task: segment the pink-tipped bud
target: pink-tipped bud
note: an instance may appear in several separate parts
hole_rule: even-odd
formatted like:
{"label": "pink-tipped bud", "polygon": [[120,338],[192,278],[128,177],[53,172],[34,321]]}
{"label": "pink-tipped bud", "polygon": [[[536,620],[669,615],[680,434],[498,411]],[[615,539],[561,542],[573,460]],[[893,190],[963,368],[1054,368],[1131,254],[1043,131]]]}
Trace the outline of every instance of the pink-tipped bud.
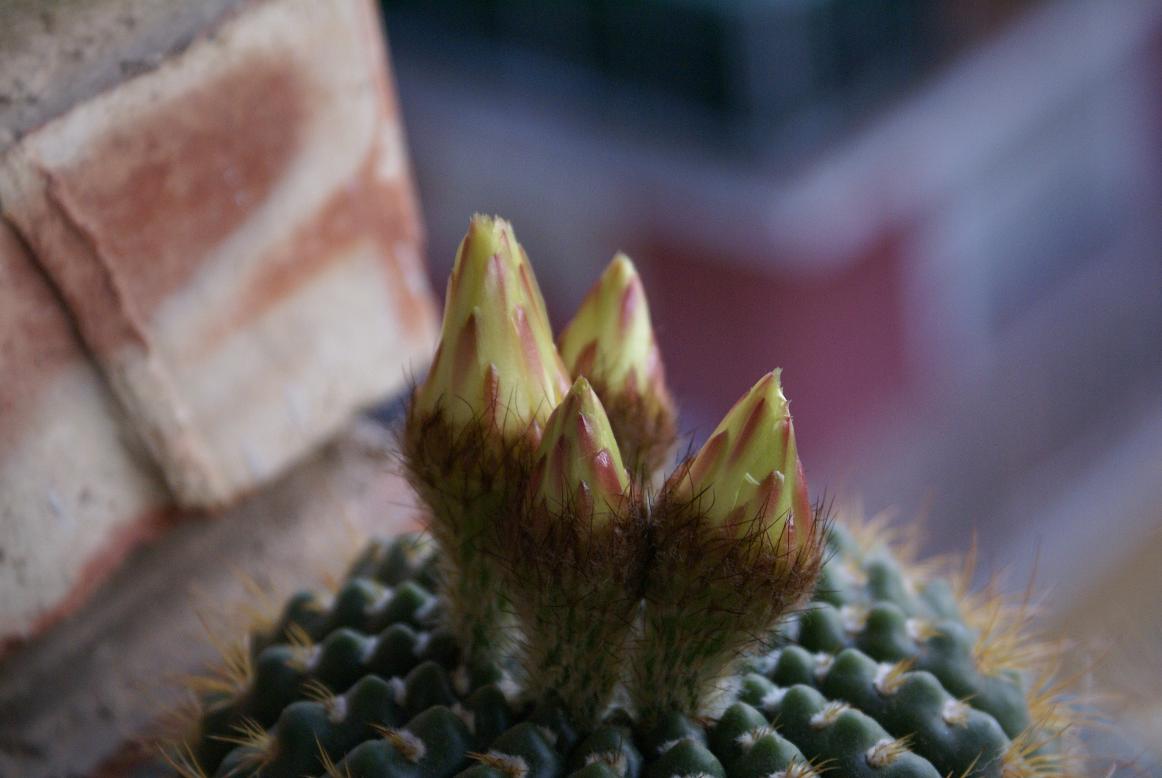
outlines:
{"label": "pink-tipped bud", "polygon": [[787,401],[781,389],[778,370],[764,376],[728,413],[693,459],[673,477],[670,487],[676,497],[698,501],[699,512],[711,523],[741,536],[762,530],[776,543],[788,543],[784,548],[794,548],[811,538],[813,517],[810,507],[802,467],[797,454],[793,425]]}
{"label": "pink-tipped bud", "polygon": [[632,262],[626,255],[618,253],[609,264],[598,281],[586,296],[576,314],[560,335],[559,346],[564,363],[572,375],[585,377],[604,387],[612,394],[652,395],[651,399],[669,401],[664,382],[664,374],[653,332],[648,305],[641,281]]}
{"label": "pink-tipped bud", "polygon": [[632,467],[650,472],[664,465],[675,438],[675,415],[674,404],[666,385],[663,366],[654,334],[645,292],[633,263],[626,255],[618,253],[585,298],[577,312],[560,336],[559,350],[571,376],[588,378],[609,410],[614,429]]}
{"label": "pink-tipped bud", "polygon": [[508,222],[503,219],[475,215],[459,248],[447,289],[441,341],[426,381],[416,391],[415,410],[429,414],[439,408],[454,427],[480,419],[496,428],[506,440],[540,429],[568,387],[568,377],[554,345],[543,299],[526,255]]}
{"label": "pink-tipped bud", "polygon": [[549,418],[537,453],[532,484],[534,504],[542,504],[553,514],[569,511],[601,521],[617,511],[629,487],[630,481],[603,406],[586,379],[579,378]]}

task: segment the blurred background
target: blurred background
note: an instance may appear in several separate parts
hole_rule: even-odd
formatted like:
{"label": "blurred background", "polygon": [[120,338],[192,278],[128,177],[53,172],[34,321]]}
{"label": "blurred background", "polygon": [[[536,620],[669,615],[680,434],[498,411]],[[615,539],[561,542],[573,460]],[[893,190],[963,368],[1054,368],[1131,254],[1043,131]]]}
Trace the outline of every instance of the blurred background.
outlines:
{"label": "blurred background", "polygon": [[[923,554],[962,553],[976,543],[976,580],[1030,601],[1046,634],[1067,640],[1062,675],[1101,703],[1103,723],[1089,730],[1090,751],[1119,777],[1162,775],[1162,0],[158,0],[0,1],[0,775],[155,775],[139,743],[181,699],[172,679],[215,661],[212,635],[241,635],[258,587],[274,601],[333,580],[367,535],[411,528],[417,517],[389,430],[355,411],[384,400],[376,421],[398,417],[404,377],[428,360],[436,321],[422,272],[424,226],[432,287],[441,290],[472,212],[508,217],[532,258],[556,326],[564,324],[616,250],[626,250],[641,269],[688,446],[698,446],[732,403],[768,369],[781,367],[814,497],[922,529]],[[384,8],[391,68],[382,60],[375,4]],[[108,324],[125,321],[135,337],[107,344]]]}
{"label": "blurred background", "polygon": [[1162,306],[1162,3],[1141,1],[917,0],[496,0],[437,4],[387,0],[385,15],[428,236],[433,284],[441,290],[469,214],[487,210],[512,220],[537,269],[554,321],[562,325],[617,248],[631,253],[645,278],[670,379],[691,444],[699,444],[732,402],[764,371],[781,365],[815,496],[858,497],[867,513],[890,509],[903,521],[923,520],[926,552],[943,553],[979,545],[978,576],[1018,593],[1033,583],[1049,630],[1073,640],[1070,657],[1095,687],[1116,692],[1114,727],[1096,737],[1095,750],[1123,758],[1126,774],[1158,775],[1162,714]]}

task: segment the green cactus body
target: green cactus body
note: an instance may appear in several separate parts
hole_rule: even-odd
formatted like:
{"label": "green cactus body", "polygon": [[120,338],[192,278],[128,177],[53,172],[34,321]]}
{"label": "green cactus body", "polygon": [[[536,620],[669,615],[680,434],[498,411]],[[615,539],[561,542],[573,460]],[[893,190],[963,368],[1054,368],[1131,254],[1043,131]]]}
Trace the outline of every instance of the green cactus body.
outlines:
{"label": "green cactus body", "polygon": [[640,282],[628,258],[616,257],[562,338],[562,362],[526,255],[503,220],[474,217],[449,284],[442,339],[426,381],[416,389],[402,438],[407,475],[427,509],[429,543],[412,536],[371,542],[332,595],[301,593],[202,683],[200,727],[168,756],[183,777],[224,776],[379,778],[808,778],[822,774],[858,778],[1015,778],[1077,775],[1068,702],[1042,672],[1051,654],[1027,642],[1025,618],[999,600],[983,600],[913,561],[884,525],[831,523],[811,508],[789,408],[777,369],[762,377],[732,408],[699,451],[661,479],[660,462],[673,447],[674,415]]}
{"label": "green cactus body", "polygon": [[[537,707],[507,686],[471,678],[457,663],[458,652],[433,650],[442,635],[439,609],[430,609],[417,621],[414,611],[399,610],[400,620],[388,625],[366,614],[384,609],[383,597],[371,601],[362,617],[349,609],[345,597],[330,598],[331,607],[306,611],[335,628],[308,647],[267,634],[257,667],[250,686],[235,702],[237,714],[228,720],[207,714],[199,760],[206,774],[229,776],[438,776],[558,776],[671,778],[698,774],[731,778],[765,778],[772,775],[956,776],[1065,775],[1055,767],[1021,772],[1016,741],[1028,728],[1013,735],[973,697],[963,698],[923,665],[961,672],[957,664],[929,659],[937,631],[922,641],[873,641],[860,636],[877,623],[861,616],[892,589],[877,588],[869,574],[864,583],[847,582],[847,598],[861,609],[855,617],[847,604],[836,609],[833,590],[818,590],[812,604],[782,630],[776,646],[747,658],[733,684],[732,703],[713,721],[672,712],[645,724],[618,708],[609,708],[601,722],[586,731],[576,729],[567,715],[544,704]],[[365,561],[356,564],[340,592],[352,587],[427,591],[418,582],[434,550],[402,571]],[[1008,719],[1031,720],[1026,701],[1033,679],[1016,672],[990,676],[974,669],[954,677],[956,688],[983,688],[990,683],[1008,691],[980,699],[1019,700]],[[944,579],[916,580],[897,570],[898,577],[920,593],[905,605],[915,613],[958,635],[975,635],[971,626],[926,602],[925,591],[948,586]],[[830,565],[864,572],[870,565],[847,546],[848,532],[836,525],[830,529]],[[378,542],[367,556],[399,555],[401,548],[421,548],[413,537]],[[1052,766],[1066,745],[1047,730],[1039,753]],[[286,630],[303,597],[294,597],[280,620]],[[243,720],[264,734],[240,744]],[[358,631],[370,623],[380,629],[374,634]]]}

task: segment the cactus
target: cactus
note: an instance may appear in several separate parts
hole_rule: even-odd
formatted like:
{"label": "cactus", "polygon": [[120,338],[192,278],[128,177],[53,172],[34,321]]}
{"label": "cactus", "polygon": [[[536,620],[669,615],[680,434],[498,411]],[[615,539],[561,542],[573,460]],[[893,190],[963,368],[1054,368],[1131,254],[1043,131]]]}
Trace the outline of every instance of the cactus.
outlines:
{"label": "cactus", "polygon": [[1081,774],[1071,700],[1053,678],[1055,651],[1032,640],[1023,610],[968,592],[963,580],[917,562],[882,523],[840,521],[812,509],[779,372],[767,374],[731,409],[700,450],[659,485],[654,475],[673,446],[673,405],[663,379],[640,282],[627,258],[616,258],[559,341],[566,359],[559,359],[529,263],[506,222],[476,216],[460,249],[448,292],[443,337],[427,380],[416,389],[402,441],[409,478],[430,511],[429,535],[372,541],[331,594],[299,593],[267,629],[255,630],[216,673],[197,682],[202,704],[197,731],[164,753],[180,775],[472,778],[611,778],[867,776],[871,778],[1071,776]]}

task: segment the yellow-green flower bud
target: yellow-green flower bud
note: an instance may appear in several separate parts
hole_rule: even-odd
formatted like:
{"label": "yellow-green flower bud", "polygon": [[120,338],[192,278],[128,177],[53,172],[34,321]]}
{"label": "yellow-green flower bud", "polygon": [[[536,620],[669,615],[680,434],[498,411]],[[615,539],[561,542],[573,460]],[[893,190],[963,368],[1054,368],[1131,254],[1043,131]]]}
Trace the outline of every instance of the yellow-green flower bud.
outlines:
{"label": "yellow-green flower bud", "polygon": [[810,508],[787,403],[776,371],[764,376],[727,414],[699,452],[676,470],[653,504],[652,540],[656,563],[651,566],[646,579],[642,637],[637,655],[631,694],[641,707],[659,712],[676,708],[690,715],[713,714],[729,697],[718,693],[741,657],[754,650],[788,612],[802,603],[814,587],[822,562],[822,534]]}
{"label": "yellow-green flower bud", "polygon": [[584,299],[576,314],[559,337],[559,351],[571,375],[589,379],[608,410],[613,429],[626,455],[627,463],[636,472],[644,470],[647,475],[663,466],[673,446],[676,433],[674,404],[666,385],[662,363],[653,330],[644,288],[631,260],[619,252]]}
{"label": "yellow-green flower bud", "polygon": [[603,522],[616,512],[630,485],[629,476],[622,462],[619,448],[602,404],[585,378],[578,378],[569,392],[549,417],[537,455],[532,484],[534,505],[543,505],[551,513],[574,512],[577,516]]}
{"label": "yellow-green flower bud", "polygon": [[787,542],[790,549],[811,536],[813,519],[802,469],[798,456],[788,402],[781,389],[779,370],[764,376],[726,415],[704,445],[686,467],[678,472],[672,485],[676,496],[697,501],[699,512],[710,523],[741,537],[762,530],[776,543]]}
{"label": "yellow-green flower bud", "polygon": [[498,430],[506,441],[533,431],[535,437],[570,384],[554,344],[543,300],[531,267],[509,223],[500,218],[473,216],[468,231],[459,248],[447,290],[441,340],[427,378],[417,391],[414,411],[425,415],[440,410],[449,424],[459,427],[479,419]]}
{"label": "yellow-green flower bud", "polygon": [[575,316],[562,333],[559,340],[561,356],[572,374],[600,382],[614,392],[641,393],[662,382],[661,365],[652,329],[647,301],[640,279],[632,262],[626,255],[618,253],[609,264],[598,281],[585,297]]}

